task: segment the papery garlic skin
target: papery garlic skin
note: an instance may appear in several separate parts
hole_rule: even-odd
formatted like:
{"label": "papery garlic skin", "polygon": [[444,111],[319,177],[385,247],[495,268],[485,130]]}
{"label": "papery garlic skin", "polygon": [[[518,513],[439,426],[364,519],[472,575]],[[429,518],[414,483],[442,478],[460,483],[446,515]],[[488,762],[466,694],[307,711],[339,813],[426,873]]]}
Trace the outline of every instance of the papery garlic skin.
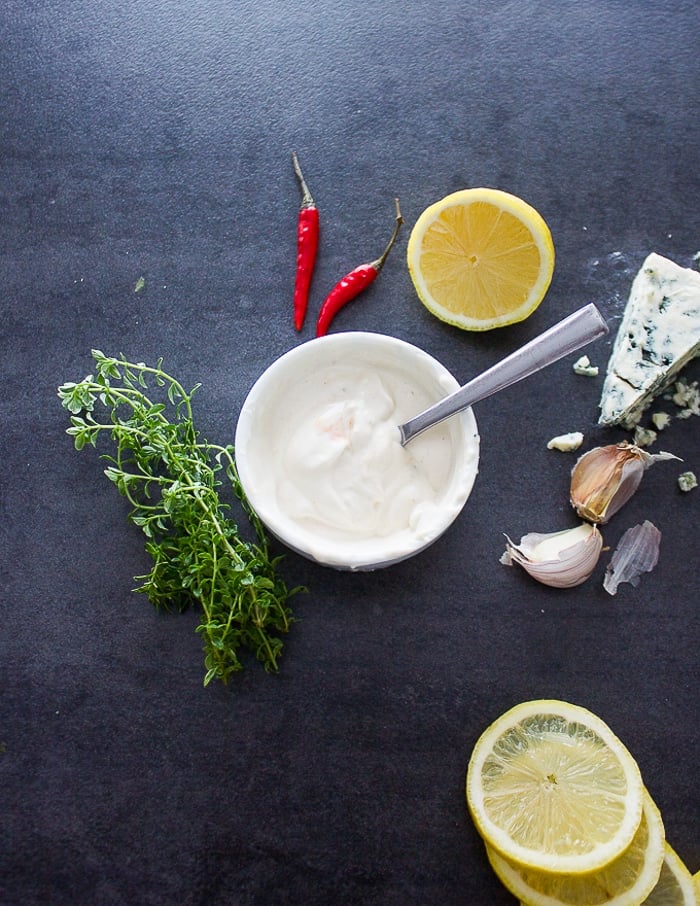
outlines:
{"label": "papery garlic skin", "polygon": [[648,519],[643,524],[635,526],[624,533],[606,569],[603,586],[609,594],[615,595],[620,584],[627,582],[636,587],[639,583],[641,575],[652,570],[658,562],[661,533]]}
{"label": "papery garlic skin", "polygon": [[584,522],[574,528],[552,533],[530,533],[523,536],[516,546],[506,534],[506,550],[499,561],[505,565],[519,564],[536,580],[551,587],[568,588],[576,586],[586,581],[593,571],[599,559],[603,544],[602,536],[596,525]]}
{"label": "papery garlic skin", "polygon": [[623,442],[616,444],[594,448],[581,456],[573,468],[571,477],[570,502],[580,517],[594,523],[605,524],[632,496],[638,488],[645,470],[658,460],[679,459],[672,454],[663,452],[651,454],[634,444]]}

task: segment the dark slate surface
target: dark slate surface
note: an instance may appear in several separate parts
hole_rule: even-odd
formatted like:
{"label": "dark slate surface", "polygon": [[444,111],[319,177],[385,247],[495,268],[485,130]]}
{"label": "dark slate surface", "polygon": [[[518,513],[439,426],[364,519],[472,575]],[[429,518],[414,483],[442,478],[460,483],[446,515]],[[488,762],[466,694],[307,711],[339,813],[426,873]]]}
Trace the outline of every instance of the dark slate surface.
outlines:
{"label": "dark slate surface", "polygon": [[[311,336],[311,323],[297,336],[290,322],[298,193],[288,155],[298,149],[321,210],[323,235],[311,309],[342,273],[383,249],[399,195],[408,227],[380,279],[333,327],[384,331],[422,345],[464,380],[578,306],[594,300],[616,327],[635,271],[652,249],[690,267],[700,246],[699,15],[693,2],[366,2],[5,0],[0,10],[0,294],[2,310],[2,632],[0,636],[0,902],[9,906],[200,906],[508,904],[514,901],[494,879],[464,806],[463,781],[470,749],[487,723],[519,700],[560,696],[600,713],[631,749],[664,816],[668,839],[693,871],[700,869],[697,552],[698,495],[677,490],[678,470],[698,467],[698,419],[672,423],[661,445],[685,460],[653,467],[635,498],[604,532],[611,547],[628,527],[649,517],[664,534],[658,569],[612,599],[602,588],[605,557],[591,582],[569,593],[550,590],[499,564],[504,532],[551,531],[574,523],[566,498],[572,457],[545,449],[552,435],[582,429],[587,447],[627,437],[595,427],[601,380],[577,377],[569,359],[478,407],[483,461],[471,502],[456,524],[429,552],[386,572],[342,575],[288,554],[282,568],[290,584],[305,583],[278,676],[252,664],[227,687],[205,687],[196,615],[160,616],[131,587],[147,566],[142,539],[92,451],[74,452],[55,388],[90,371],[90,348],[166,363],[187,385],[202,381],[195,412],[204,435],[230,442],[241,402],[254,379],[276,356]],[[408,231],[424,206],[469,184],[497,186],[524,197],[547,218],[557,247],[557,268],[547,300],[525,324],[480,337],[436,322],[416,300],[403,258]],[[606,362],[610,339],[589,350],[597,365]]]}

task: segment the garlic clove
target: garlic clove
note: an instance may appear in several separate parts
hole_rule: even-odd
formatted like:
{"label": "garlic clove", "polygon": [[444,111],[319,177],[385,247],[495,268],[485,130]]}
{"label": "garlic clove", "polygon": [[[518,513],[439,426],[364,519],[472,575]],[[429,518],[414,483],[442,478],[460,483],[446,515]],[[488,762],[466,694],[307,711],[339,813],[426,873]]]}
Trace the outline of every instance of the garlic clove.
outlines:
{"label": "garlic clove", "polygon": [[506,550],[499,561],[505,565],[519,564],[535,579],[543,584],[559,588],[568,588],[581,584],[589,578],[599,559],[603,543],[601,534],[597,527],[585,522],[573,528],[553,533],[530,533],[523,536],[516,546],[506,534]]}
{"label": "garlic clove", "polygon": [[638,488],[645,470],[658,460],[679,459],[672,454],[663,452],[651,454],[634,444],[623,442],[617,444],[593,448],[579,458],[572,471],[570,494],[570,502],[580,517],[594,523],[604,524],[629,500]]}

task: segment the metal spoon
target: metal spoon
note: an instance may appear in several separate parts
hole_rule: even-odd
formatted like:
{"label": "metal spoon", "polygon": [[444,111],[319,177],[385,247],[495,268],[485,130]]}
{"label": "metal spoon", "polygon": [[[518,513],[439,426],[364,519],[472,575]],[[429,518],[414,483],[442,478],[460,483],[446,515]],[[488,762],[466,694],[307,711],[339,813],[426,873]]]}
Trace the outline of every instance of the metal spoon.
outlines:
{"label": "metal spoon", "polygon": [[536,372],[596,339],[608,333],[608,325],[595,305],[590,303],[561,321],[445,398],[399,426],[402,445],[406,445],[410,440],[430,427]]}

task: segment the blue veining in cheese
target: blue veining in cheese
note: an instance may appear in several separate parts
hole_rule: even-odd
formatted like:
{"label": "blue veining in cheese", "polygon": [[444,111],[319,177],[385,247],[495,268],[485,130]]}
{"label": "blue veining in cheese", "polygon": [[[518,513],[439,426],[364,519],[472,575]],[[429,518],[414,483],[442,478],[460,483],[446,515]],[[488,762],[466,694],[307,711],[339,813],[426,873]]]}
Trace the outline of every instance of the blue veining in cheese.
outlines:
{"label": "blue veining in cheese", "polygon": [[610,356],[600,402],[600,424],[633,427],[638,421],[643,411],[689,361],[700,353],[700,273],[680,266],[674,262],[655,253],[651,253],[634,279],[629,298]]}

